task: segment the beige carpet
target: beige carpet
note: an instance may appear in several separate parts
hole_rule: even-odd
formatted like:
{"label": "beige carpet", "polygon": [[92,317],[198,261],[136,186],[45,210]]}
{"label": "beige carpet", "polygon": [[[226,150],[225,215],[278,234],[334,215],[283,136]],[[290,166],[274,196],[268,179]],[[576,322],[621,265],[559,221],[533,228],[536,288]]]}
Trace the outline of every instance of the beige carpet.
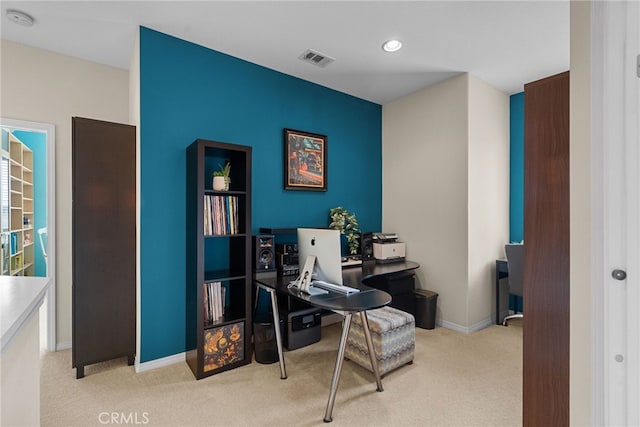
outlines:
{"label": "beige carpet", "polygon": [[[322,426],[339,338],[340,324],[323,327],[321,342],[285,354],[288,380],[279,380],[279,364],[252,364],[198,381],[193,376],[185,362],[137,374],[123,359],[85,367],[85,378],[76,381],[70,350],[44,354],[42,359],[41,412],[42,426],[91,426],[114,425],[185,426]],[[433,330],[416,329],[415,361],[383,376],[384,393],[377,393],[372,374],[352,362],[345,361],[333,412],[333,426],[521,426],[522,396],[522,324],[514,321],[510,327],[493,326],[472,334],[462,334],[439,327]]]}

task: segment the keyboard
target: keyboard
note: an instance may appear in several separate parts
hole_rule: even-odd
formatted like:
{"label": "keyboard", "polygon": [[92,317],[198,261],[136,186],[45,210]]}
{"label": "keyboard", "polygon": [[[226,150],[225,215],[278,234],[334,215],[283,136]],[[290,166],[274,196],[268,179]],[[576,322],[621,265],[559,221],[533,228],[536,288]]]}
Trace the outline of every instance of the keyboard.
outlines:
{"label": "keyboard", "polygon": [[357,260],[349,259],[345,261],[342,261],[341,264],[342,268],[346,268],[355,266],[359,266],[362,265],[362,260]]}
{"label": "keyboard", "polygon": [[338,285],[318,280],[314,280],[311,284],[312,286],[324,289],[335,292],[342,293],[347,295],[359,292],[361,291],[358,289],[342,285]]}

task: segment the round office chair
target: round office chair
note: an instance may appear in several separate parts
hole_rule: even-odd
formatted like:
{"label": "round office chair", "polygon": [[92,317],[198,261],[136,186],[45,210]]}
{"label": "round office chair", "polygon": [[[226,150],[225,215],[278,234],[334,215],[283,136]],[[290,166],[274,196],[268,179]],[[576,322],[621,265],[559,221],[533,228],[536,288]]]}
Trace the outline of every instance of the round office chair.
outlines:
{"label": "round office chair", "polygon": [[[524,244],[506,244],[505,249],[508,265],[508,273],[509,293],[515,295],[522,297],[523,295],[523,254]],[[502,324],[504,326],[508,326],[508,321],[512,319],[519,319],[523,318],[523,313],[515,313],[504,318]]]}

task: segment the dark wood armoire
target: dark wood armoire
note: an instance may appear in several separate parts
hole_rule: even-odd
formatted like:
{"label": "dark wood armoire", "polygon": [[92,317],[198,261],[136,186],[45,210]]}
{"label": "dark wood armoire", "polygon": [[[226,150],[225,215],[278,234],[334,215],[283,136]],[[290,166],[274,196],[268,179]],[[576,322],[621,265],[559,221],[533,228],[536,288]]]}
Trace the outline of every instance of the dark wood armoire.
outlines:
{"label": "dark wood armoire", "polygon": [[570,266],[569,239],[569,71],[525,85],[525,103],[524,250],[523,400],[523,426],[569,426],[569,371],[570,293],[569,270]]}
{"label": "dark wood armoire", "polygon": [[76,370],[77,379],[84,377],[84,366],[126,356],[130,365],[134,363],[136,344],[136,134],[134,126],[74,117],[72,123],[72,255],[73,259],[72,276],[72,365]]}

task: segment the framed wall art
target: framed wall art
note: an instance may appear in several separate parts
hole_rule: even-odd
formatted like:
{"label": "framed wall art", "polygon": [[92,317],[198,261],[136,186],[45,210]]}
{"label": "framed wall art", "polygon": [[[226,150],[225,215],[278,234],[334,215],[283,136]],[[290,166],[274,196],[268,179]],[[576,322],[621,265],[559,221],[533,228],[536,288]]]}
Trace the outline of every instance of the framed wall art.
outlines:
{"label": "framed wall art", "polygon": [[327,136],[306,132],[298,131],[290,129],[284,129],[284,190],[300,190],[323,191],[327,191]]}

